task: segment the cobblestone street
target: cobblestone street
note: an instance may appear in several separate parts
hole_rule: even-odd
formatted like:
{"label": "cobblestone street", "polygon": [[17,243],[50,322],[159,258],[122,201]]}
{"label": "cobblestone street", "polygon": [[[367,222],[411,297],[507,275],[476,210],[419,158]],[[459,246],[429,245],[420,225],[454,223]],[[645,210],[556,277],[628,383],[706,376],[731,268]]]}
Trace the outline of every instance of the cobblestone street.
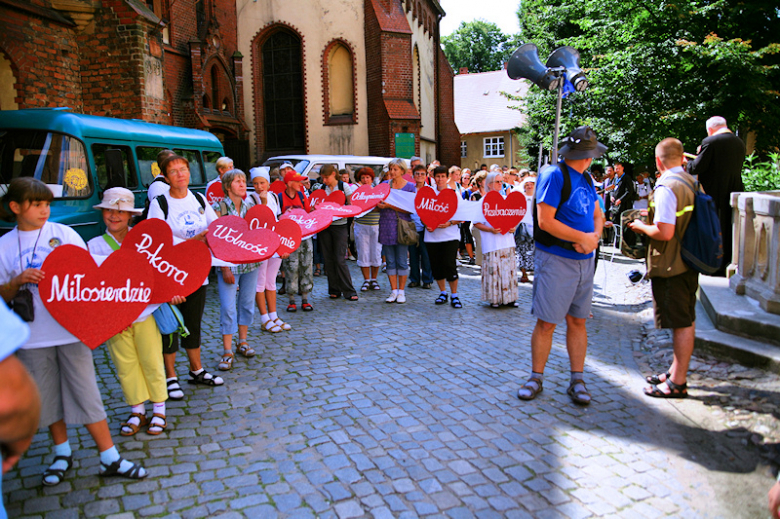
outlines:
{"label": "cobblestone street", "polygon": [[[648,369],[660,367],[661,354],[645,346],[647,336],[662,344],[663,337],[647,331],[650,285],[628,283],[625,273],[639,265],[616,260],[597,271],[585,378],[594,400],[588,408],[575,407],[566,394],[569,376],[564,327],[557,329],[541,395],[529,403],[516,399],[517,389],[530,373],[531,284],[520,285],[519,308],[492,309],[480,301],[479,268],[461,267],[460,293],[464,309],[433,305],[436,290],[407,289],[408,304],[386,304],[388,280],[381,276],[382,291],[361,293],[358,303],[327,299],[326,277],[315,278],[312,313],[285,313],[286,296],[280,296],[280,314],[294,329],[276,334],[261,332],[258,315],[248,338],[258,355],[250,360],[238,357],[221,388],[184,385],[185,401],[168,403],[168,430],[160,436],[119,437],[119,425],[129,414],[105,347],[94,352],[112,433],[123,456],[143,462],[151,476],[140,482],[98,479],[98,454],[85,428],[69,428],[76,463],[58,487],[41,487],[40,474],[52,459],[48,434],[39,433],[27,455],[2,481],[9,517],[75,518],[84,517],[289,517],[300,518],[483,517],[765,517],[765,494],[772,482],[767,460],[745,426],[738,435],[726,401],[706,399],[708,369],[697,370],[690,400],[674,402],[646,398],[641,392]],[[218,298],[213,280],[204,317],[203,364],[214,373],[221,348]],[[769,407],[766,438],[775,434],[778,398],[775,376],[760,372],[745,380],[744,399],[754,378],[762,382],[761,402]],[[182,382],[188,377],[182,353],[176,365]],[[349,262],[354,280],[362,279],[354,262]]]}

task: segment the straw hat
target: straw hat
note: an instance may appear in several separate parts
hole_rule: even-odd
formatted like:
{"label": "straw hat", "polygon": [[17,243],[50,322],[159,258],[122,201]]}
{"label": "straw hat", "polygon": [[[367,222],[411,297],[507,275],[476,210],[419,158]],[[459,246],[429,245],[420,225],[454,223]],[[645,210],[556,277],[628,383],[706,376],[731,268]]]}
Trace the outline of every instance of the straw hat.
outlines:
{"label": "straw hat", "polygon": [[129,212],[135,214],[141,214],[144,209],[138,209],[134,207],[135,198],[132,192],[126,188],[118,187],[107,189],[103,194],[103,198],[100,204],[93,206],[96,209],[112,209]]}

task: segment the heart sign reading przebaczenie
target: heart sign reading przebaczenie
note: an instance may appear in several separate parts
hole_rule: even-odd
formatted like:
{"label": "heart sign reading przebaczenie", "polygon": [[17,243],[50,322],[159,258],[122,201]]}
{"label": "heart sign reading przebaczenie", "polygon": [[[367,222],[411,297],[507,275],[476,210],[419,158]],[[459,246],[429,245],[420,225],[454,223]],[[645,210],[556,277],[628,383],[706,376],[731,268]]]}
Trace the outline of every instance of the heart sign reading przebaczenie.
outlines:
{"label": "heart sign reading przebaczenie", "polygon": [[482,200],[482,211],[487,221],[494,229],[498,229],[502,234],[506,234],[511,229],[517,227],[525,215],[527,210],[525,196],[518,191],[510,192],[505,199],[499,191],[489,191]]}

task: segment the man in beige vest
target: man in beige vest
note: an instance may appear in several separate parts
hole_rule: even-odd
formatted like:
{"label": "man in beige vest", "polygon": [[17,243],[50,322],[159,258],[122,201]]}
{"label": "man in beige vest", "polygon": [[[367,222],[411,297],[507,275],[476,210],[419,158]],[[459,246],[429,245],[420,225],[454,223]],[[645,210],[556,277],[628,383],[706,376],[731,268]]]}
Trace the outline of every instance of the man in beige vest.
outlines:
{"label": "man in beige vest", "polygon": [[694,345],[696,292],[698,288],[698,273],[688,268],[680,256],[681,240],[690,220],[691,212],[685,209],[694,205],[694,180],[683,168],[683,145],[678,139],[666,138],[655,147],[655,159],[658,170],[662,172],[655,189],[650,196],[648,216],[652,224],[647,224],[637,219],[628,225],[636,232],[646,234],[650,239],[647,258],[648,274],[652,284],[655,324],[657,328],[671,328],[673,332],[673,363],[667,372],[646,377],[651,386],[644,389],[646,395],[659,398],[687,398],[687,372]]}

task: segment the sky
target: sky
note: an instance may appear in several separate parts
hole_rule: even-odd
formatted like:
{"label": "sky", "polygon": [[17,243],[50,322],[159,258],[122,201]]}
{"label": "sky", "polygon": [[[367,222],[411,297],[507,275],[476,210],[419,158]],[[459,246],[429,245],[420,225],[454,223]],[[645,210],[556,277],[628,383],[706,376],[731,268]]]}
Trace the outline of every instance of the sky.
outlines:
{"label": "sky", "polygon": [[506,34],[514,34],[519,31],[518,18],[516,14],[519,4],[519,0],[438,0],[446,14],[440,24],[440,36],[446,36],[455,31],[462,21],[468,22],[480,18],[486,21],[495,23]]}

